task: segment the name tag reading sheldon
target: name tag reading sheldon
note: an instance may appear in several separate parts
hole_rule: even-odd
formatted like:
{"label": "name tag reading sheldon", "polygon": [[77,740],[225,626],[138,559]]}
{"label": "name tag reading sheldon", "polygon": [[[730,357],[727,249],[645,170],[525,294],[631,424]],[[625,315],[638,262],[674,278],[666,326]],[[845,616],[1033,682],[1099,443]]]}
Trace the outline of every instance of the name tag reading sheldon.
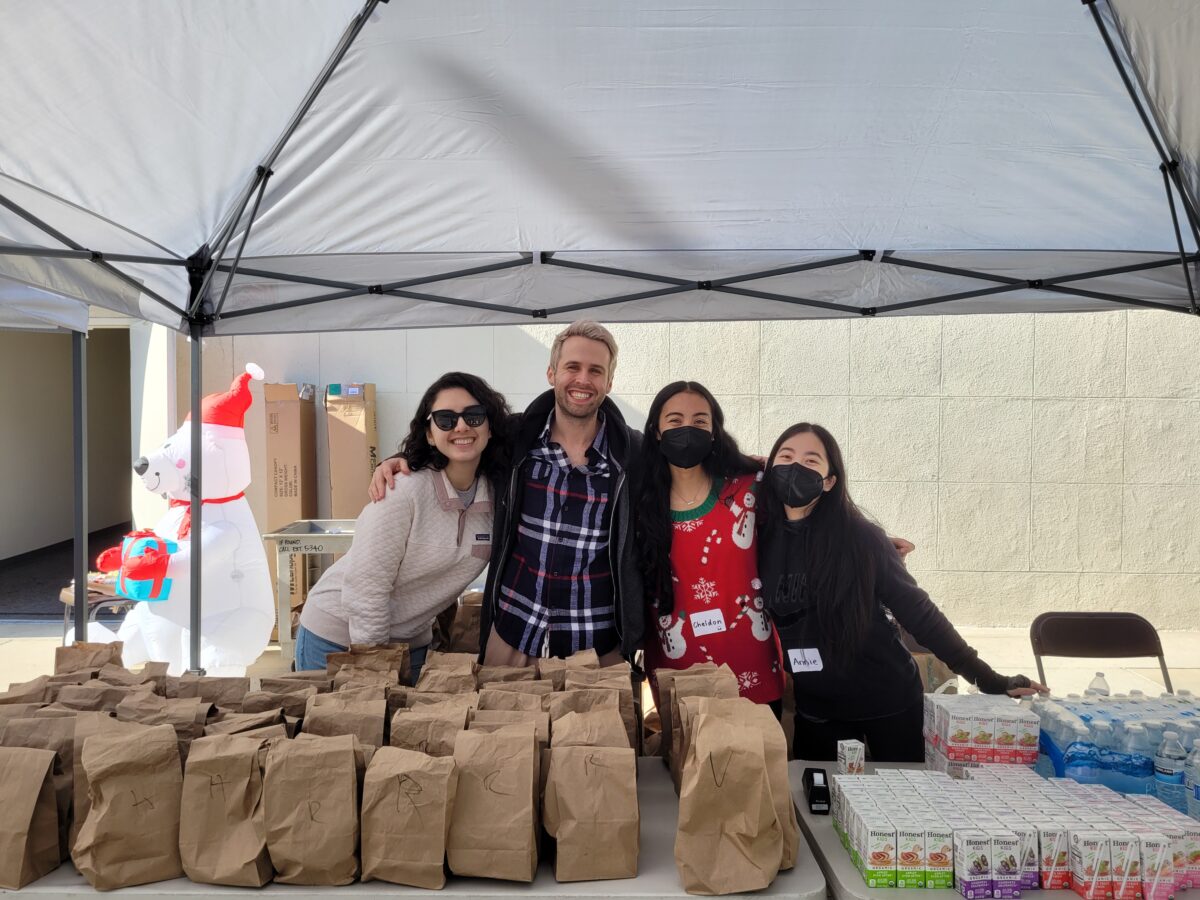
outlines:
{"label": "name tag reading sheldon", "polygon": [[788,655],[792,673],[818,672],[823,670],[823,661],[818,648],[807,648],[805,649],[788,649]]}
{"label": "name tag reading sheldon", "polygon": [[727,631],[722,611],[718,609],[713,609],[693,613],[689,616],[693,635],[697,637]]}

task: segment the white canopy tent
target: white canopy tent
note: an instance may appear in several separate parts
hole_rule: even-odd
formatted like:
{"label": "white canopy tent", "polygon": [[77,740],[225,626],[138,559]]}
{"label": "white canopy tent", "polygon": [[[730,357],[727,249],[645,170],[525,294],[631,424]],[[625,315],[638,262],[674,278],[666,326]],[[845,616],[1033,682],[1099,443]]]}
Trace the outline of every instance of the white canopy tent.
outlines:
{"label": "white canopy tent", "polygon": [[[71,303],[90,303],[185,331],[198,343],[204,335],[565,321],[587,314],[618,322],[1152,308],[1196,314],[1200,172],[1200,8],[1186,0],[939,0],[766,3],[758,2],[474,3],[463,0],[268,0],[93,3],[15,0],[0,9],[6,48],[0,110],[0,281]],[[7,290],[0,290],[0,325],[18,315]],[[199,402],[199,353],[193,352],[193,405]]]}

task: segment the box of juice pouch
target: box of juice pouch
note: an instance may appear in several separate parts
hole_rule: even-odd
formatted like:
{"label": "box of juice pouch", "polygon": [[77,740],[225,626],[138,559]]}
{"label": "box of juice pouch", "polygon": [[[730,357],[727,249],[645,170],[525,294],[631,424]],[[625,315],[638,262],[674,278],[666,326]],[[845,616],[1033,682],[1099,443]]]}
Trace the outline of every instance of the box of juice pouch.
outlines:
{"label": "box of juice pouch", "polygon": [[990,862],[992,856],[991,847],[991,838],[985,832],[968,830],[954,832],[953,854],[954,860],[955,886],[960,895],[969,900],[978,900],[992,897],[992,880]]}
{"label": "box of juice pouch", "polygon": [[998,900],[1010,900],[1021,895],[1021,842],[1019,836],[1003,827],[989,832],[991,838],[992,850],[991,864],[993,889],[992,896]]}
{"label": "box of juice pouch", "polygon": [[925,826],[919,821],[905,820],[896,823],[896,888],[924,889],[926,880]]}
{"label": "box of juice pouch", "polygon": [[924,836],[925,855],[926,889],[943,889],[952,888],[954,883],[954,832],[949,825],[943,822],[926,821]]}
{"label": "box of juice pouch", "polygon": [[1160,833],[1146,833],[1138,835],[1141,875],[1142,896],[1147,900],[1167,900],[1175,894],[1175,876],[1170,839]]}
{"label": "box of juice pouch", "polygon": [[1075,893],[1085,900],[1105,900],[1111,891],[1109,845],[1108,837],[1101,832],[1091,829],[1069,831],[1071,882]]}
{"label": "box of juice pouch", "polygon": [[1058,822],[1039,820],[1033,823],[1037,831],[1041,888],[1045,890],[1069,889],[1071,885],[1068,834],[1067,828]]}
{"label": "box of juice pouch", "polygon": [[896,846],[897,834],[895,826],[885,818],[876,816],[862,821],[860,828],[860,854],[862,861],[862,874],[867,887],[880,888],[894,888],[896,884]]}
{"label": "box of juice pouch", "polygon": [[1172,865],[1174,872],[1174,884],[1177,891],[1186,889],[1188,880],[1186,846],[1186,831],[1174,820],[1164,820],[1154,826],[1158,832],[1164,835],[1170,843],[1172,860]]}
{"label": "box of juice pouch", "polygon": [[1111,893],[1112,900],[1139,900],[1141,893],[1141,871],[1139,842],[1135,835],[1119,829],[1114,829],[1106,832],[1109,842]]}

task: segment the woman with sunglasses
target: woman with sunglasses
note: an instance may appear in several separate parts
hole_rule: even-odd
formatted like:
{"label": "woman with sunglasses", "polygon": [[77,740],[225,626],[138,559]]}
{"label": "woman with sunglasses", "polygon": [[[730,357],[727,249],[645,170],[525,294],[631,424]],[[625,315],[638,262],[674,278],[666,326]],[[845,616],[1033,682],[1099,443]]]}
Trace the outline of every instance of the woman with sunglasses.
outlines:
{"label": "woman with sunglasses", "polygon": [[510,411],[504,398],[477,376],[452,371],[435,381],[423,395],[401,448],[413,475],[398,481],[381,502],[367,504],[358,518],[352,548],[326,571],[307,597],[296,642],[296,670],[325,669],[327,653],[346,650],[349,645],[376,645],[402,641],[410,646],[413,682],[419,676],[432,636],[432,623],[482,571],[491,555],[493,492],[509,468],[505,452]]}
{"label": "woman with sunglasses", "polygon": [[794,751],[798,759],[835,760],[838,739],[863,740],[876,762],[923,762],[923,686],[914,659],[901,643],[897,622],[948,666],[986,693],[1023,696],[1047,689],[1023,676],[998,675],[964,640],[907,571],[892,541],[860,511],[848,493],[846,468],[837,441],[820,425],[799,422],[783,432],[770,452],[761,506],[759,563],[766,605],[779,633],[785,663],[793,676],[796,708]]}
{"label": "woman with sunglasses", "polygon": [[699,662],[727,663],[736,675],[741,696],[772,706],[778,716],[783,683],[774,631],[766,615],[757,568],[755,510],[760,464],[741,453],[734,438],[725,430],[723,411],[711,393],[700,383],[679,381],[662,388],[651,404],[642,441],[637,498],[637,540],[650,617],[658,626],[645,640],[645,663],[657,693],[653,672],[661,668],[683,669]]}

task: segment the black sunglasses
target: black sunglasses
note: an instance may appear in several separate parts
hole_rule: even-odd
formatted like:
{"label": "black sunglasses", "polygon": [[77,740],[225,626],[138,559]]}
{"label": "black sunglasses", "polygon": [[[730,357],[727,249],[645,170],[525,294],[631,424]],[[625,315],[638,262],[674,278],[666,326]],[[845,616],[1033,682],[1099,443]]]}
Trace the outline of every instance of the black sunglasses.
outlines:
{"label": "black sunglasses", "polygon": [[428,418],[442,431],[452,431],[456,426],[460,416],[469,427],[477,428],[483,425],[487,420],[487,413],[483,405],[475,405],[466,408],[461,412],[450,410],[436,410],[431,412]]}

